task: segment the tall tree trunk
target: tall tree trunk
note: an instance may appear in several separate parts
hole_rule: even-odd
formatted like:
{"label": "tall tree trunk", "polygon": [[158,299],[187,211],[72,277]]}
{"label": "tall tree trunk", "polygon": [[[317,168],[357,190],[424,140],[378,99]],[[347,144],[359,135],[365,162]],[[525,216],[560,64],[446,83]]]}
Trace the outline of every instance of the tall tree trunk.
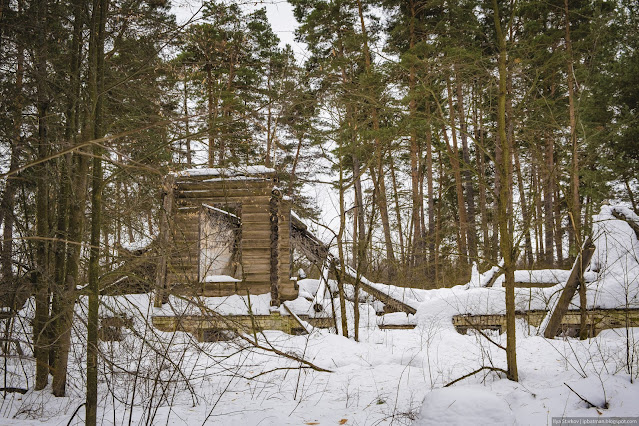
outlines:
{"label": "tall tree trunk", "polygon": [[455,77],[456,83],[456,91],[458,115],[460,126],[460,134],[462,145],[463,175],[467,213],[467,233],[468,253],[472,261],[477,259],[478,254],[477,249],[477,233],[475,215],[475,210],[474,189],[472,180],[470,156],[467,133],[467,126],[463,103],[463,92],[460,74],[457,69],[457,65],[454,64]]}
{"label": "tall tree trunk", "polygon": [[345,186],[343,165],[343,161],[339,161],[339,195],[340,217],[340,224],[337,236],[338,253],[340,265],[334,268],[338,286],[339,297],[340,303],[341,329],[343,337],[348,337],[348,327],[346,303],[346,298],[344,288],[344,271],[346,263],[345,260],[345,254],[343,240],[346,224],[345,193]]}
{"label": "tall tree trunk", "polygon": [[544,217],[542,208],[541,195],[542,179],[540,176],[540,172],[543,168],[538,164],[542,164],[538,161],[532,160],[532,190],[534,202],[534,214],[536,249],[536,258],[538,262],[543,263],[545,258],[545,253],[543,241],[543,223]]}
{"label": "tall tree trunk", "polygon": [[435,238],[435,283],[438,288],[441,284],[441,266],[440,257],[441,229],[442,212],[441,207],[442,207],[443,187],[442,183],[444,174],[443,158],[441,150],[438,153],[438,162],[439,168],[438,179],[439,183],[437,191],[437,199],[438,199],[436,215]]}
{"label": "tall tree trunk", "polygon": [[[435,279],[435,275],[434,265],[437,260],[435,255],[436,247],[435,215],[433,173],[432,131],[429,122],[426,134],[426,162],[425,166],[427,185],[428,209],[428,224],[429,256],[429,279]],[[427,115],[430,116],[430,108],[427,104]]]}
{"label": "tall tree trunk", "polygon": [[[567,57],[567,62],[566,66],[569,102],[570,137],[572,149],[571,182],[571,200],[570,205],[573,234],[572,244],[574,249],[575,256],[578,256],[577,250],[582,246],[581,237],[581,212],[579,192],[579,154],[576,130],[575,94],[573,72],[573,59],[568,0],[564,0],[565,26],[565,37]],[[587,308],[586,287],[584,280],[581,280],[579,287],[580,311],[580,339],[585,340],[588,336],[588,329],[586,326],[587,315],[586,308]]]}
{"label": "tall tree trunk", "polygon": [[[396,179],[396,175],[394,163],[392,155],[389,155],[389,161],[392,184],[393,184],[393,192],[395,204],[395,211],[398,230],[399,237],[400,251],[400,261],[402,268],[405,266],[405,254],[402,224],[400,209],[399,193]],[[418,215],[415,219],[419,219]]]}
{"label": "tall tree trunk", "polygon": [[353,168],[353,172],[355,199],[356,204],[354,214],[354,221],[357,226],[357,231],[354,232],[354,241],[356,245],[356,249],[353,255],[355,265],[365,268],[367,264],[366,253],[367,241],[366,243],[365,214],[363,200],[363,193],[361,183],[361,172],[359,158],[355,155],[352,156]]}
{"label": "tall tree trunk", "polygon": [[474,117],[473,119],[475,131],[475,140],[478,145],[476,155],[478,178],[479,202],[481,219],[482,241],[482,257],[487,258],[490,256],[490,241],[488,228],[487,191],[487,177],[485,173],[485,153],[486,149],[485,140],[485,132],[483,128],[483,112],[481,106],[481,101],[477,101],[478,91],[477,84],[475,84],[474,97]]}
{"label": "tall tree trunk", "polygon": [[[48,326],[50,313],[49,292],[50,275],[48,258],[49,216],[47,173],[47,162],[36,165],[36,272],[34,276],[36,292],[36,307],[33,327],[34,337],[34,353],[36,360],[36,390],[41,390],[48,384],[49,366],[49,333]],[[37,11],[37,42],[35,71],[36,77],[38,129],[37,154],[39,159],[45,159],[48,155],[48,98],[46,56],[47,9],[47,1],[39,0],[36,5]]]}
{"label": "tall tree trunk", "polygon": [[575,104],[573,59],[569,15],[568,0],[564,0],[565,28],[565,38],[567,58],[566,66],[569,104],[570,138],[572,149],[571,181],[570,213],[574,239],[571,243],[572,247],[571,253],[575,253],[581,246],[581,212],[579,194],[579,163],[578,159],[579,155],[576,130],[576,119]]}
{"label": "tall tree trunk", "polygon": [[459,216],[459,265],[466,265],[468,261],[467,231],[468,227],[466,208],[465,204],[459,159],[459,155],[455,125],[455,116],[453,107],[452,92],[450,79],[447,79],[447,88],[449,108],[452,139],[452,150],[450,145],[448,136],[445,127],[443,130],[446,145],[454,175],[456,191],[458,212]]}
{"label": "tall tree trunk", "polygon": [[498,65],[499,75],[499,89],[497,118],[499,142],[502,148],[502,162],[496,166],[502,181],[498,201],[498,220],[500,232],[500,247],[504,264],[505,284],[506,320],[507,345],[506,349],[507,365],[507,376],[510,380],[517,381],[518,376],[516,356],[515,318],[514,278],[515,260],[513,242],[513,229],[509,227],[509,219],[508,214],[509,206],[512,195],[508,178],[511,174],[511,157],[510,146],[506,132],[507,57],[506,42],[502,29],[497,0],[493,0],[494,21],[499,49]]}
{"label": "tall tree trunk", "polygon": [[[373,129],[375,132],[374,140],[375,144],[375,153],[377,161],[376,165],[378,174],[377,179],[373,164],[371,167],[371,175],[377,196],[378,204],[380,211],[385,242],[388,266],[388,278],[392,277],[394,268],[396,263],[393,249],[388,210],[383,165],[383,160],[384,156],[379,135],[379,120],[377,107],[373,105],[372,114]],[[372,67],[367,35],[361,0],[357,0],[360,23],[363,38],[366,72],[371,73]]]}
{"label": "tall tree trunk", "polygon": [[[61,157],[61,185],[58,200],[58,213],[57,235],[58,239],[55,256],[55,291],[52,311],[54,318],[54,328],[57,339],[53,347],[54,352],[52,392],[55,396],[65,396],[67,371],[75,300],[75,287],[77,280],[84,214],[84,203],[77,200],[85,200],[86,194],[85,186],[87,167],[78,171],[78,154]],[[65,138],[73,144],[77,143],[77,133],[78,125],[77,108],[80,91],[80,55],[82,32],[84,25],[82,6],[83,2],[76,0],[74,4],[74,30],[70,58],[70,91],[67,103]],[[83,163],[88,164],[87,159],[80,153]],[[80,184],[76,183],[80,179]]]}
{"label": "tall tree trunk", "polygon": [[[87,383],[86,424],[92,426],[96,424],[97,419],[98,355],[99,351],[98,340],[99,279],[100,267],[99,261],[100,251],[100,238],[102,203],[103,174],[102,165],[102,147],[96,144],[93,148],[93,159],[91,205],[91,244],[88,276],[89,280],[88,287],[89,292],[87,328]],[[93,131],[93,136],[96,140],[103,135],[102,110],[104,83],[104,60],[105,26],[109,3],[109,0],[94,0],[93,18],[94,22],[93,28],[97,30],[97,35],[95,45],[95,53],[92,59],[95,65],[95,81],[92,85],[95,90],[92,94],[91,99],[95,99],[94,103],[95,107],[92,116],[94,122]]]}
{"label": "tall tree trunk", "polygon": [[[18,181],[14,175],[10,174],[7,178],[1,204],[1,213],[3,225],[3,236],[0,257],[0,267],[4,284],[6,286],[13,281],[13,234],[15,219],[14,212],[16,191]],[[21,46],[17,46],[15,87],[16,94],[13,100],[13,132],[11,142],[10,172],[15,171],[19,165],[21,147],[22,141],[21,135],[23,100],[24,50]]]}
{"label": "tall tree trunk", "polygon": [[[188,105],[188,95],[189,97],[188,88],[188,80],[187,75],[185,70],[184,75],[183,86],[184,97],[183,102],[183,106],[185,118],[185,145],[187,165],[192,165],[191,137],[190,139],[190,125]],[[210,109],[210,103],[209,106]]]}
{"label": "tall tree trunk", "polygon": [[554,221],[553,217],[554,213],[553,202],[554,188],[556,179],[554,155],[554,141],[549,131],[546,135],[545,148],[546,172],[544,175],[544,211],[545,233],[545,262],[548,267],[553,266],[553,248],[554,226]]}
{"label": "tall tree trunk", "polygon": [[[415,97],[416,77],[415,65],[411,63],[409,71],[409,94],[411,97],[409,103],[409,110],[411,127],[410,132],[410,156],[411,178],[412,212],[412,220],[413,227],[412,231],[411,264],[418,265],[423,262],[423,251],[424,251],[422,223],[420,215],[420,207],[422,203],[421,191],[422,173],[417,136],[417,129],[414,127],[417,120],[417,105]],[[410,33],[409,38],[409,47],[412,51],[415,45],[415,27],[416,13],[414,0],[410,4],[411,14],[409,28]]]}
{"label": "tall tree trunk", "polygon": [[208,145],[209,143],[208,152],[208,167],[215,167],[215,133],[214,114],[216,109],[214,100],[212,76],[211,64],[207,63],[205,66],[207,83],[206,86],[207,91],[208,119]]}
{"label": "tall tree trunk", "polygon": [[534,262],[530,228],[532,223],[531,218],[531,211],[528,204],[525,190],[523,176],[521,170],[520,160],[518,151],[515,145],[513,143],[513,156],[517,178],[520,202],[523,220],[523,227],[525,251],[527,266],[530,270],[532,267]]}
{"label": "tall tree trunk", "polygon": [[558,266],[559,265],[563,264],[563,238],[565,229],[563,225],[563,217],[561,209],[560,198],[560,194],[559,189],[557,184],[554,189],[555,189],[554,196],[554,206],[555,228],[554,232],[556,252],[557,262]]}
{"label": "tall tree trunk", "polygon": [[380,216],[382,223],[386,252],[387,256],[388,276],[392,276],[395,264],[395,259],[390,228],[390,223],[387,204],[385,179],[381,165],[381,160],[378,160],[378,167],[380,172],[378,177],[376,170],[372,164],[370,168],[370,172],[376,195],[378,207],[380,211]]}

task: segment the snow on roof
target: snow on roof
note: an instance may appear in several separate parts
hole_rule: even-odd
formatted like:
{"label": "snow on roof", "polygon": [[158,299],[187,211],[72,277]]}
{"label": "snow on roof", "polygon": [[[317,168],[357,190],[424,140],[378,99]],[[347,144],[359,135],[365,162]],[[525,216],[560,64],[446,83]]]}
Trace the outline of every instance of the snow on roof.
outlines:
{"label": "snow on roof", "polygon": [[275,169],[260,165],[255,165],[253,166],[243,166],[219,168],[193,168],[184,170],[177,173],[178,176],[186,176],[197,177],[206,176],[230,178],[235,177],[260,175],[271,174],[275,174]]}

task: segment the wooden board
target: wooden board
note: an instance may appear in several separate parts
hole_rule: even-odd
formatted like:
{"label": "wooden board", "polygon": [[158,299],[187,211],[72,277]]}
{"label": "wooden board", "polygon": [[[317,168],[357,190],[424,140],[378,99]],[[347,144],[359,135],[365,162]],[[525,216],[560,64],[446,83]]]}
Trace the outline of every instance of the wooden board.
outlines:
{"label": "wooden board", "polygon": [[583,283],[583,273],[589,264],[595,249],[590,237],[588,237],[584,243],[580,253],[576,259],[565,287],[554,309],[549,312],[550,317],[543,333],[544,337],[549,338],[555,337],[561,325],[562,319],[566,312],[568,311],[569,305],[580,283]]}
{"label": "wooden board", "polygon": [[559,283],[541,283],[521,282],[515,282],[514,285],[515,288],[547,288],[552,287],[558,284]]}

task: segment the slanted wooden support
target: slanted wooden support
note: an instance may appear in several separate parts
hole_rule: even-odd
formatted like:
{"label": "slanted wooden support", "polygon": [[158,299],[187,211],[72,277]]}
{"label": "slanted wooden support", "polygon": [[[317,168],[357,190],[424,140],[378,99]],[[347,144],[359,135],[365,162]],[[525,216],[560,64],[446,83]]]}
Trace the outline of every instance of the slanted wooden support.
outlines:
{"label": "slanted wooden support", "polygon": [[[291,215],[292,219],[292,244],[311,260],[319,264],[326,262],[323,271],[329,264],[338,269],[342,269],[338,260],[331,254],[326,246],[316,237],[311,233],[303,223]],[[372,286],[368,280],[363,276],[358,277],[355,271],[347,265],[343,270],[344,274],[354,280],[360,279],[360,288],[386,305],[391,307],[397,311],[413,314],[416,314],[416,309],[407,304]],[[317,295],[314,304],[316,311],[320,307]],[[320,280],[320,288],[323,287]],[[320,294],[318,289],[318,295]]]}
{"label": "slanted wooden support", "polygon": [[283,302],[282,305],[287,312],[288,312],[290,316],[292,316],[304,332],[303,334],[310,334],[312,330],[313,326],[310,326],[310,331],[300,317],[291,310],[286,303],[287,302]]}
{"label": "slanted wooden support", "polygon": [[324,304],[325,294],[328,287],[329,289],[329,297],[333,297],[330,294],[330,288],[328,284],[330,265],[328,258],[324,262],[321,270],[321,274],[318,287],[313,303],[313,307],[316,312],[321,312],[324,308]]}
{"label": "slanted wooden support", "polygon": [[175,175],[170,175],[165,178],[163,185],[163,203],[160,215],[159,234],[158,238],[159,246],[159,260],[156,272],[155,293],[154,307],[161,307],[167,290],[167,262],[169,239],[170,234],[169,225],[173,211],[174,199],[174,190],[176,178]]}
{"label": "slanted wooden support", "polygon": [[[562,319],[568,310],[569,305],[577,290],[579,285],[585,285],[583,277],[583,273],[588,266],[594,252],[595,248],[589,236],[584,243],[581,250],[574,263],[569,278],[559,299],[552,309],[548,313],[549,318],[544,320],[541,326],[545,338],[554,338],[561,327]],[[546,325],[544,330],[544,323]]]}
{"label": "slanted wooden support", "polygon": [[[360,288],[364,291],[388,306],[392,307],[394,310],[403,312],[409,314],[416,314],[416,309],[402,301],[393,297],[371,285],[371,284],[365,277],[360,275],[359,277],[360,281]],[[350,266],[346,266],[344,272],[348,276],[355,281],[357,278],[357,274]]]}

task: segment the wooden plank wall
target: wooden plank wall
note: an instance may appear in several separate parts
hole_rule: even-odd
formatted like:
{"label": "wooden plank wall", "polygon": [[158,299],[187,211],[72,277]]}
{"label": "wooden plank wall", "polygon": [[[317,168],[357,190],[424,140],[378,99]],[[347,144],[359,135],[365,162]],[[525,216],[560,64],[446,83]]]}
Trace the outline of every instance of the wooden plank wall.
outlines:
{"label": "wooden plank wall", "polygon": [[[271,269],[275,267],[275,278],[280,300],[290,300],[297,297],[298,292],[290,278],[290,206],[288,202],[282,202],[280,194],[272,192],[276,181],[268,175],[244,180],[219,180],[204,182],[212,176],[179,176],[175,182],[173,214],[169,222],[169,242],[166,254],[166,282],[173,292],[183,294],[202,293],[212,296],[259,294],[269,293],[271,289]],[[240,252],[241,275],[235,277],[243,281],[235,283],[200,284],[198,274],[200,243],[200,212],[203,203],[235,213],[241,218],[240,242],[239,246]],[[276,196],[277,233],[277,244],[275,248],[271,247],[273,227],[271,220],[271,200]],[[271,263],[271,254],[277,252],[277,262]]]}

